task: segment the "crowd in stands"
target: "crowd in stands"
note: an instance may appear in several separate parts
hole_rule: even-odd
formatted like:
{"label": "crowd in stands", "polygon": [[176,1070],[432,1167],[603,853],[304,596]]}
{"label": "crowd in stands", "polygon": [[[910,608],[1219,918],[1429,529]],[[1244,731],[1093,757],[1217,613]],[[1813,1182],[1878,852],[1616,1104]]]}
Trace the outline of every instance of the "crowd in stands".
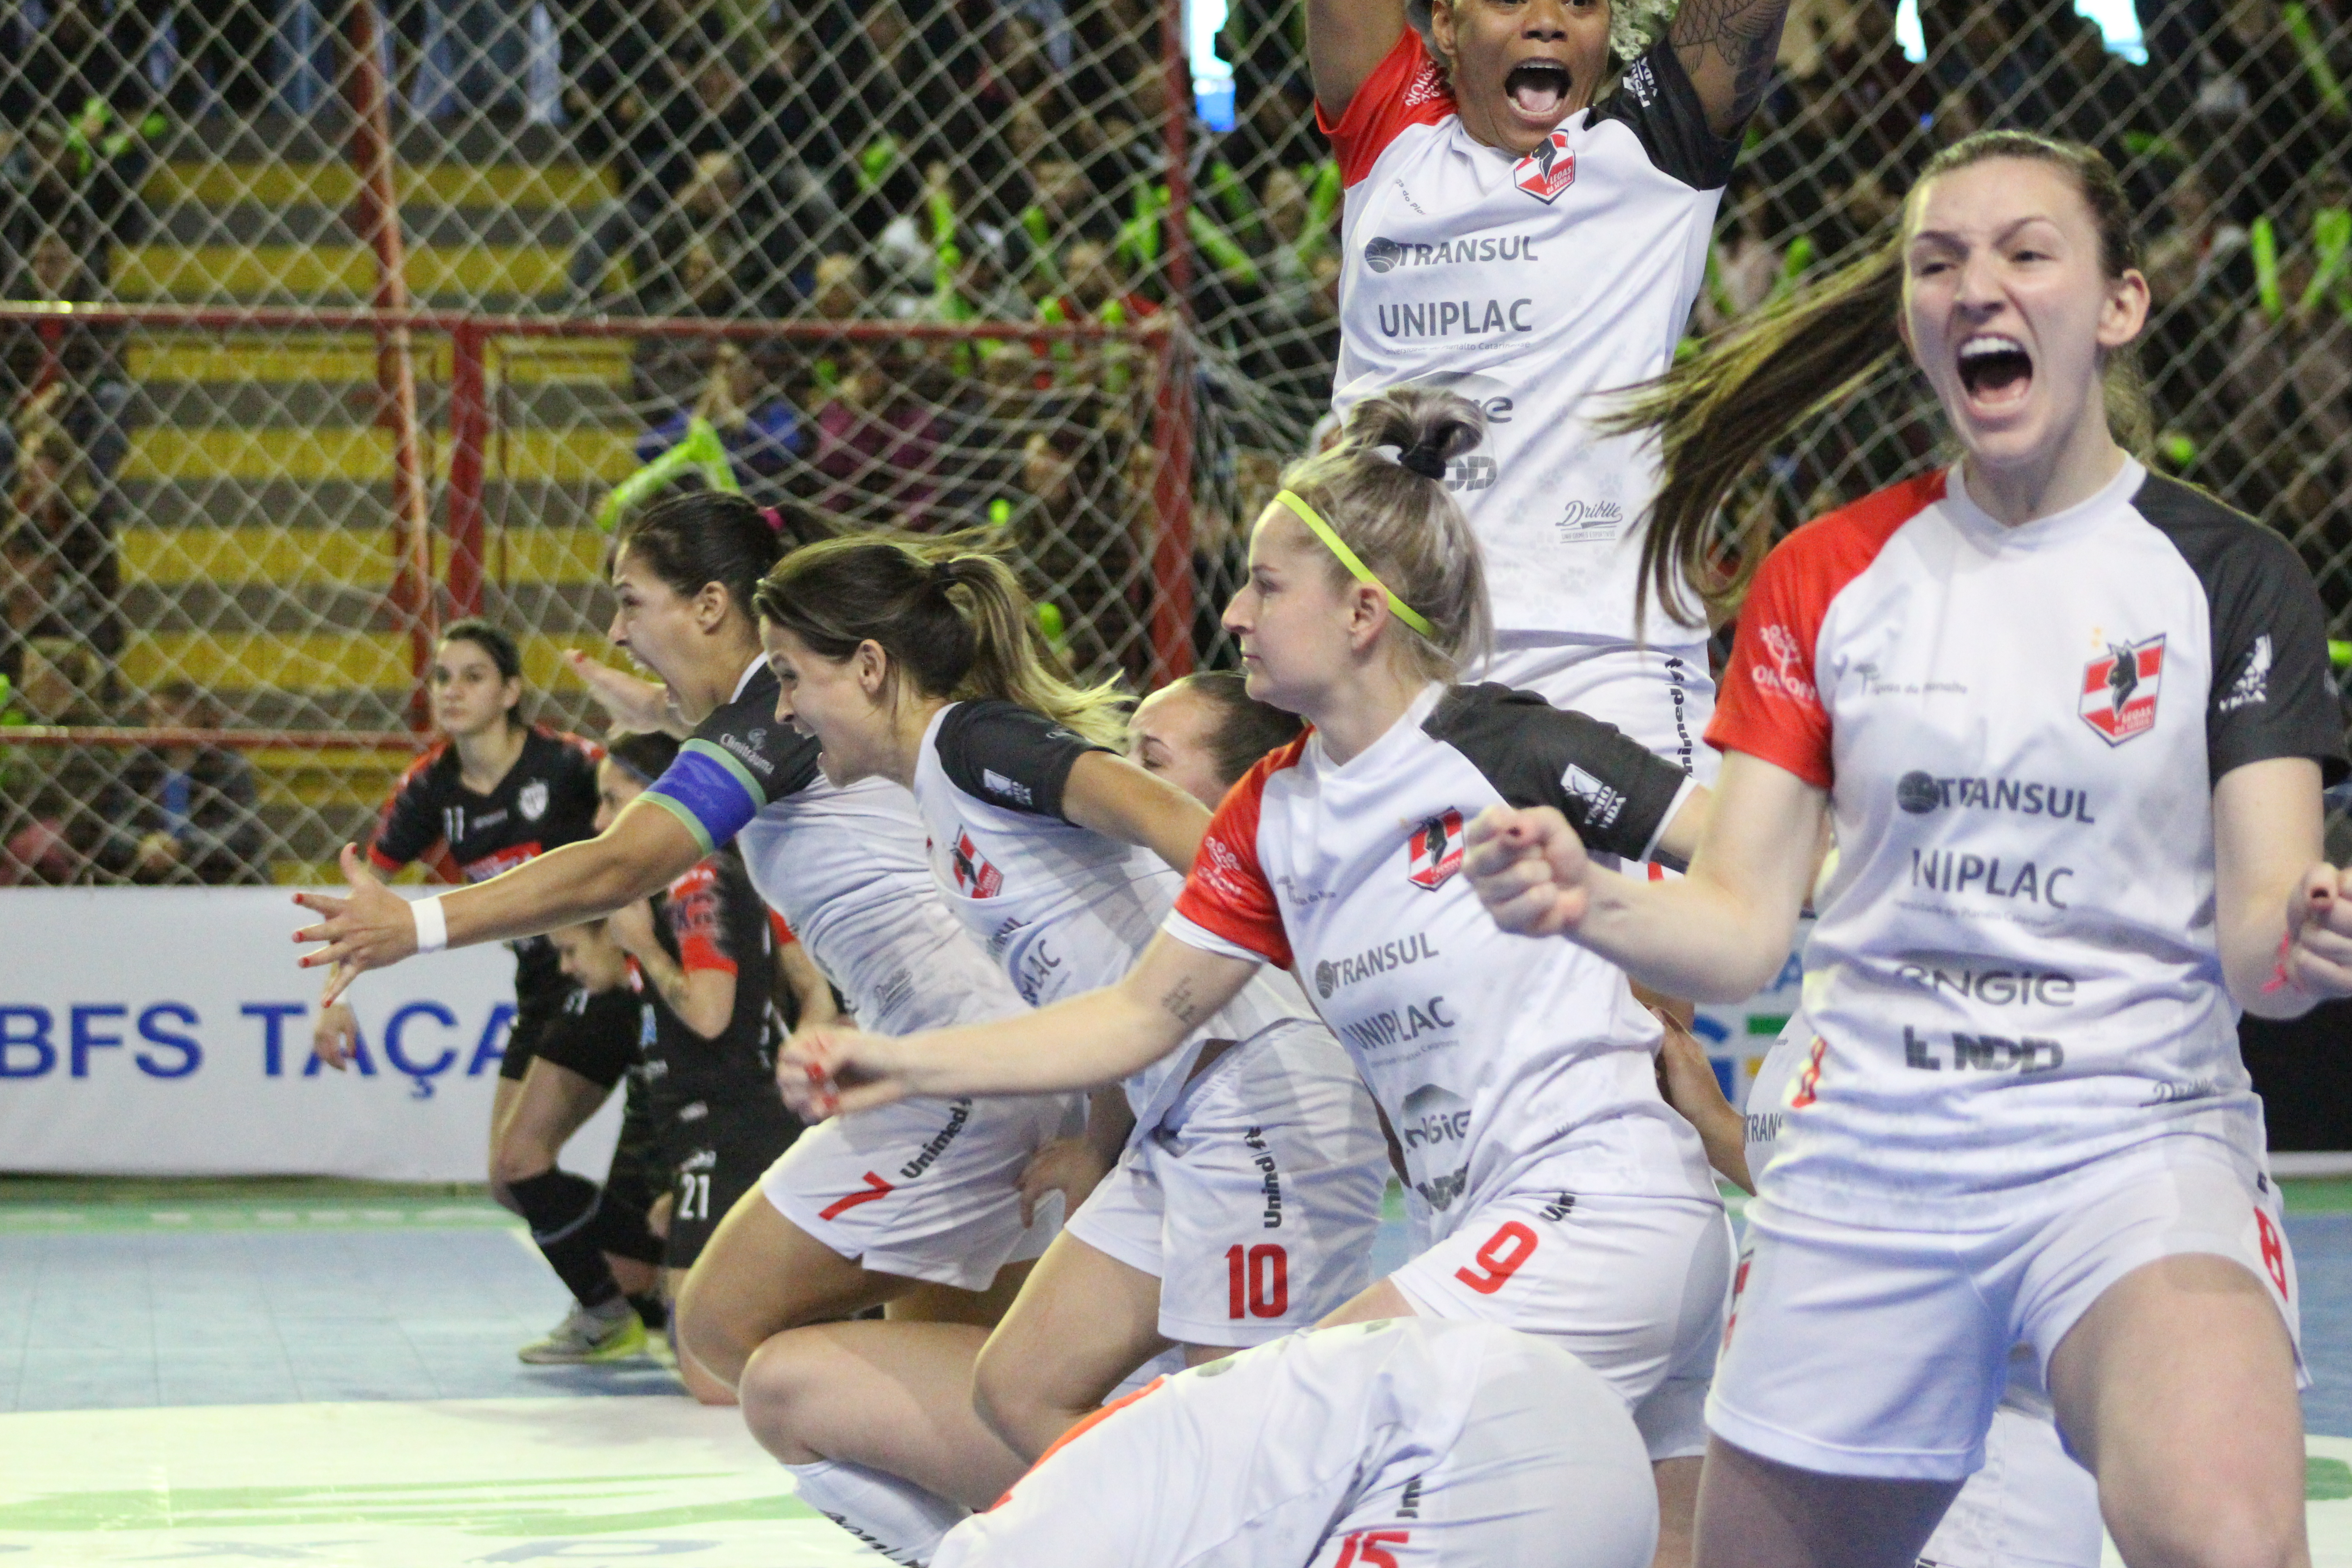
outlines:
{"label": "crowd in stands", "polygon": [[[1177,307],[1167,224],[1171,147],[1184,151],[1193,403],[1200,415],[1194,531],[1206,601],[1230,578],[1237,535],[1321,410],[1335,352],[1340,185],[1305,78],[1298,0],[1234,0],[1220,50],[1237,78],[1234,124],[1213,129],[1171,94],[1155,0],[385,0],[396,110],[405,126],[538,128],[539,146],[605,170],[609,198],[564,226],[562,292],[530,303],[567,313],[1140,327]],[[2144,350],[2159,459],[2295,538],[2340,612],[2352,586],[2352,0],[2139,0],[2145,60],[2116,51],[2068,0],[1920,0],[1925,60],[1906,54],[1888,0],[1800,0],[1724,212],[1694,331],[1714,331],[1754,310],[1895,220],[1898,196],[1934,150],[1983,126],[2026,125],[2093,142],[2123,171],[2144,212],[2156,311]],[[639,459],[708,441],[748,493],[840,526],[1003,527],[1021,542],[1082,664],[1140,672],[1155,473],[1155,363],[1145,339],[1051,342],[1009,331],[980,341],[638,340],[631,374]],[[139,190],[158,158],[201,156],[203,128],[332,107],[304,81],[333,69],[337,0],[205,5],[163,0],[0,0],[0,292],[12,299],[104,299],[113,256],[153,224]],[[8,341],[0,449],[0,659],[20,714],[42,708],[23,666],[45,644],[86,652],[100,672],[89,699],[120,718],[142,702],[110,673],[123,637],[113,552],[131,388],[110,335],[83,328]],[[1885,375],[1750,487],[1784,523],[1867,489],[1928,456],[1916,389]],[[115,847],[80,846],[79,868],[148,865]]]}

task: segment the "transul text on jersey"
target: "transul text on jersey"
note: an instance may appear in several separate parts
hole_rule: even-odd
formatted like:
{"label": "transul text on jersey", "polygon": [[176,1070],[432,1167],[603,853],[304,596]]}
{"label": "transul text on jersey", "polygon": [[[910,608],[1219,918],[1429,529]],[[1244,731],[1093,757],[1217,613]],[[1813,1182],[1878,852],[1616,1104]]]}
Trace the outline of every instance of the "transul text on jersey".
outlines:
{"label": "transul text on jersey", "polygon": [[1536,329],[1526,314],[1534,302],[1530,297],[1507,301],[1491,299],[1482,301],[1451,300],[1379,305],[1377,314],[1381,333],[1391,338],[1434,338],[1503,332],[1531,332]]}
{"label": "transul text on jersey", "polygon": [[1533,261],[1538,258],[1531,237],[1523,236],[1491,236],[1428,244],[1402,242],[1378,236],[1366,242],[1363,252],[1364,264],[1375,273],[1386,273],[1393,268],[1513,260]]}

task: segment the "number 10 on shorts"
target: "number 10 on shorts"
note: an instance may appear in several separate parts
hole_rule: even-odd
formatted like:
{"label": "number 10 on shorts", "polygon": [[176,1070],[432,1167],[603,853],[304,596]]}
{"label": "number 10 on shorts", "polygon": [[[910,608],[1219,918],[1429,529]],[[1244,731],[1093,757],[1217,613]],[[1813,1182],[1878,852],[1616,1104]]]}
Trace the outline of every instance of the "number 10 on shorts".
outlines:
{"label": "number 10 on shorts", "polygon": [[1283,1317],[1288,1310],[1286,1248],[1280,1244],[1261,1244],[1245,1247],[1237,1244],[1227,1250],[1230,1319],[1238,1321],[1249,1317],[1270,1319]]}

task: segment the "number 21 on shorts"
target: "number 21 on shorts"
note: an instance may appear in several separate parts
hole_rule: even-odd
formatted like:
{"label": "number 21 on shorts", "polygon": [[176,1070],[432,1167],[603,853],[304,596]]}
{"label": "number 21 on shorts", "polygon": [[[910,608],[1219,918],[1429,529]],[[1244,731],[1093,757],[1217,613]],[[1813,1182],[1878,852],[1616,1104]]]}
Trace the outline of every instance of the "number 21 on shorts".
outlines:
{"label": "number 21 on shorts", "polygon": [[1249,1317],[1271,1319],[1283,1317],[1288,1310],[1286,1248],[1282,1245],[1270,1243],[1246,1247],[1236,1245],[1228,1248],[1225,1257],[1228,1267],[1229,1318],[1237,1321]]}
{"label": "number 21 on shorts", "polygon": [[1533,1255],[1538,1245],[1538,1237],[1527,1224],[1514,1220],[1504,1223],[1474,1256],[1476,1270],[1467,1267],[1456,1269],[1456,1279],[1477,1293],[1490,1295],[1497,1292]]}
{"label": "number 21 on shorts", "polygon": [[709,1216],[710,1196],[710,1176],[707,1173],[681,1173],[678,1179],[678,1193],[675,1217],[682,1221],[707,1221]]}

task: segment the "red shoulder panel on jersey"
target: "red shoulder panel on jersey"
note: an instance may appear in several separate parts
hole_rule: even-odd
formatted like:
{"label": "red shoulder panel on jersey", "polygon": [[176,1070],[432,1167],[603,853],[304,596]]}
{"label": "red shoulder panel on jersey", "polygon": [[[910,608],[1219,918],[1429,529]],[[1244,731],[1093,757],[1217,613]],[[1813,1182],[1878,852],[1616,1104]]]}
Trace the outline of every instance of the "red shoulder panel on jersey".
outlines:
{"label": "red shoulder panel on jersey", "polygon": [[1175,911],[1190,921],[1286,968],[1292,963],[1292,954],[1276,900],[1259,862],[1257,840],[1264,788],[1273,773],[1296,765],[1307,742],[1304,735],[1262,758],[1228,793],[1212,819],[1184,887],[1175,903]]}
{"label": "red shoulder panel on jersey", "polygon": [[732,975],[739,972],[735,960],[725,951],[717,867],[707,858],[668,885],[663,910],[678,945],[680,968],[686,973],[718,972]]}
{"label": "red shoulder panel on jersey", "polygon": [[1339,122],[1328,121],[1318,103],[1316,113],[1318,127],[1330,139],[1341,170],[1344,186],[1353,186],[1366,177],[1381,152],[1408,126],[1437,123],[1456,111],[1456,104],[1440,65],[1429,54],[1416,30],[1407,24],[1396,46],[1359,89]]}
{"label": "red shoulder panel on jersey", "polygon": [[1718,749],[1740,751],[1774,763],[1826,790],[1833,783],[1829,719],[1817,689],[1814,666],[1822,624],[1834,597],[1869,565],[1899,527],[1944,496],[1946,474],[1941,468],[1906,480],[1802,526],[1769,552],[1739,613],[1737,635],[1706,739]]}
{"label": "red shoulder panel on jersey", "polygon": [[579,752],[593,764],[602,761],[605,753],[601,743],[570,731],[556,730],[543,723],[535,723],[533,727],[555,741]]}
{"label": "red shoulder panel on jersey", "polygon": [[797,937],[781,914],[772,908],[768,911],[768,917],[773,940],[778,949],[797,942]]}

